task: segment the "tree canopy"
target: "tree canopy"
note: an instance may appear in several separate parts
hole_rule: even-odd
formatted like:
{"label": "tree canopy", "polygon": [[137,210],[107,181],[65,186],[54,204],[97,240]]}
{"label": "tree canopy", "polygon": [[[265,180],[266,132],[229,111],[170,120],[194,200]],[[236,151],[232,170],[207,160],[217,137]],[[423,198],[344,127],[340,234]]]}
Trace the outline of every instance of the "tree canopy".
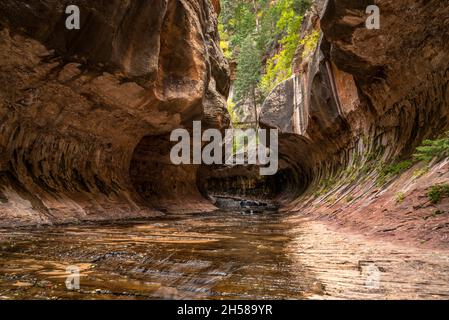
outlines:
{"label": "tree canopy", "polygon": [[262,99],[278,84],[292,75],[292,63],[296,49],[300,41],[300,29],[303,16],[311,4],[311,0],[222,0],[222,13],[220,19],[221,46],[227,58],[237,62],[236,80],[234,84],[236,101],[247,99],[252,99],[254,104]]}

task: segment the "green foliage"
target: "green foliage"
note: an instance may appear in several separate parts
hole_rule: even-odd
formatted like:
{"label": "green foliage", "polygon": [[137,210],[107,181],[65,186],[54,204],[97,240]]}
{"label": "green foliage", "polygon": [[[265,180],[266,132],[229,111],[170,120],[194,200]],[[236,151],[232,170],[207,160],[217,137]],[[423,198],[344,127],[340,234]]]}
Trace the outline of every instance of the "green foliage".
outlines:
{"label": "green foliage", "polygon": [[332,186],[335,185],[336,182],[335,177],[333,177],[326,179],[322,179],[319,184],[317,191],[314,194],[315,197],[318,197],[329,192]]}
{"label": "green foliage", "polygon": [[233,142],[233,153],[234,155],[238,153],[237,152],[241,149],[241,145],[240,145],[238,140],[236,139],[234,139]]}
{"label": "green foliage", "polygon": [[330,197],[329,197],[326,202],[330,204],[334,204],[337,200],[336,196],[334,195]]}
{"label": "green foliage", "polygon": [[276,9],[276,5],[270,4],[266,4],[268,5],[261,6],[261,10],[258,14],[259,20],[259,27],[257,31],[257,35],[256,40],[258,48],[263,52],[266,52],[272,48],[275,43],[277,36],[277,22],[280,17],[280,11]]}
{"label": "green foliage", "polygon": [[428,220],[430,218],[434,218],[439,217],[437,216],[447,213],[444,210],[436,209],[429,215],[422,218],[425,220]]}
{"label": "green foliage", "polygon": [[449,137],[445,137],[440,139],[434,140],[424,140],[421,146],[416,148],[416,152],[414,155],[414,159],[421,161],[429,162],[435,158],[443,158],[449,156]]}
{"label": "green foliage", "polygon": [[[250,97],[256,105],[277,84],[293,75],[291,67],[295,52],[299,42],[299,31],[304,13],[310,6],[311,0],[279,0],[275,1],[269,0],[222,0],[222,12],[220,18],[220,28],[221,41],[220,45],[226,57],[236,61],[238,66],[235,85],[236,89],[236,99],[240,100]],[[274,49],[278,49],[274,57],[265,59],[273,54]],[[260,91],[262,96],[255,95],[255,91]]]}
{"label": "green foliage", "polygon": [[303,39],[302,41],[301,39],[301,44],[304,46],[303,57],[304,58],[308,56],[316,50],[320,37],[320,32],[318,31],[314,31]]}
{"label": "green foliage", "polygon": [[397,193],[396,194],[396,203],[402,203],[405,199],[405,194],[403,192],[399,192]]}
{"label": "green foliage", "polygon": [[242,44],[241,51],[237,61],[237,78],[235,82],[236,98],[239,100],[243,99],[248,96],[252,96],[254,102],[256,98],[256,95],[255,91],[259,82],[260,78],[261,61],[260,57],[260,53],[256,46],[255,42],[251,36],[248,36]]}
{"label": "green foliage", "polygon": [[[447,131],[442,137],[434,140],[424,140],[421,146],[417,147],[414,155],[412,160],[409,160],[397,163],[390,164],[382,169],[378,181],[378,186],[383,185],[388,179],[401,173],[410,168],[415,162],[420,161],[429,162],[434,159],[441,159],[449,156],[449,139]],[[413,172],[413,178],[418,178],[428,172],[429,168],[428,165],[424,167]]]}
{"label": "green foliage", "polygon": [[303,17],[297,10],[297,1],[287,0],[282,0],[278,3],[281,14],[276,26],[277,31],[285,34],[279,42],[281,49],[277,54],[267,61],[265,72],[261,80],[260,88],[265,96],[278,84],[292,76],[292,64],[295,52],[300,42],[300,37],[299,32]]}
{"label": "green foliage", "polygon": [[413,173],[413,178],[417,179],[418,178],[419,178],[425,174],[429,171],[429,167],[427,166],[424,167],[420,169],[416,169]]}
{"label": "green foliage", "polygon": [[380,173],[377,184],[380,186],[384,184],[388,179],[400,174],[410,168],[411,168],[413,164],[412,161],[407,160],[405,161],[393,163],[383,168]]}
{"label": "green foliage", "polygon": [[230,48],[229,37],[229,35],[225,32],[224,27],[222,24],[219,24],[218,28],[220,36],[220,47],[222,50],[224,54],[225,58],[229,60],[232,59],[232,52]]}
{"label": "green foliage", "polygon": [[442,184],[438,185],[435,185],[431,187],[427,195],[432,204],[438,204],[441,200],[444,197],[448,197],[449,195],[449,184]]}
{"label": "green foliage", "polygon": [[235,16],[230,21],[235,31],[234,35],[231,39],[231,44],[235,47],[241,46],[244,41],[254,32],[256,25],[256,17],[254,13],[250,3],[241,2],[237,7],[235,11]]}
{"label": "green foliage", "polygon": [[236,126],[239,121],[239,117],[236,110],[235,109],[235,103],[232,101],[228,101],[227,108],[228,112],[230,116],[230,119],[235,128]]}
{"label": "green foliage", "polygon": [[266,69],[265,73],[261,79],[260,87],[264,95],[267,96],[276,85],[292,76],[292,71],[290,67],[290,61],[286,55],[284,50],[280,52],[280,53],[276,55],[267,62]]}
{"label": "green foliage", "polygon": [[408,160],[397,163],[395,163],[391,164],[384,168],[383,173],[384,175],[389,176],[394,176],[399,174],[410,168],[414,164],[410,161]]}

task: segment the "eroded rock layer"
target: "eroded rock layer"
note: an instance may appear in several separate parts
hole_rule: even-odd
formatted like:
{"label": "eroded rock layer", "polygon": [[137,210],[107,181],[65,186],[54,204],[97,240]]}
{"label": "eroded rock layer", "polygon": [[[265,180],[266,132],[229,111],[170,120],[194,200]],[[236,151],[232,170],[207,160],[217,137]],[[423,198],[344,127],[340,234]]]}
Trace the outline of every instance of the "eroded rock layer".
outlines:
{"label": "eroded rock layer", "polygon": [[[365,10],[373,1],[339,0],[317,1],[303,22],[302,39],[317,31],[321,34],[316,51],[308,52],[304,45],[299,45],[294,63],[295,76],[276,87],[260,109],[260,120],[263,126],[281,130],[280,141],[281,170],[289,170],[294,179],[286,179],[279,195],[270,195],[284,205],[284,210],[337,221],[363,232],[399,238],[447,245],[449,241],[449,225],[447,218],[449,203],[446,199],[437,205],[429,203],[427,194],[431,186],[449,182],[447,161],[429,164],[417,163],[400,175],[383,177],[387,165],[405,160],[411,161],[414,150],[424,139],[437,137],[449,128],[449,3],[445,1],[378,0],[374,3],[380,8],[380,29],[368,29],[365,23],[369,15]],[[228,180],[234,173],[231,168],[221,184],[216,182],[213,191],[219,192],[222,184],[233,185]]]}
{"label": "eroded rock layer", "polygon": [[[387,161],[410,151],[425,138],[441,131],[448,127],[448,71],[449,63],[446,58],[449,48],[446,40],[449,28],[447,24],[449,8],[447,4],[439,1],[425,5],[417,0],[412,9],[407,1],[380,1],[376,4],[381,8],[381,30],[368,30],[365,26],[367,1],[328,1],[321,14],[321,27],[323,35],[316,53],[309,59],[304,59],[298,75],[276,89],[268,99],[262,109],[261,121],[285,131],[299,134],[305,138],[299,149],[305,162],[313,158],[313,167],[319,170],[328,166],[334,166],[339,169],[350,161],[353,154],[359,154],[366,157],[372,152]],[[280,95],[285,96],[283,100],[276,98]],[[299,77],[300,84],[294,84]],[[285,114],[278,112],[280,108]]]}
{"label": "eroded rock layer", "polygon": [[[62,222],[84,219],[104,219],[145,216],[157,214],[153,201],[161,194],[137,192],[145,184],[156,186],[178,200],[170,207],[175,211],[185,195],[194,196],[198,210],[209,210],[214,208],[201,198],[195,183],[186,183],[172,189],[173,180],[196,176],[196,167],[183,168],[185,175],[181,177],[177,172],[159,171],[159,175],[151,175],[141,172],[145,167],[136,148],[149,141],[152,148],[163,149],[164,141],[156,137],[170,134],[173,129],[191,125],[192,120],[203,120],[203,126],[223,128],[228,126],[229,119],[225,109],[225,101],[229,88],[229,75],[227,63],[217,45],[217,1],[213,4],[207,0],[190,0],[38,1],[8,0],[1,2],[0,15],[0,224],[5,225]],[[81,30],[67,30],[65,26],[65,7],[73,4],[78,5],[81,12]],[[136,187],[134,178],[136,172],[147,179]]]}
{"label": "eroded rock layer", "polygon": [[[381,26],[379,30],[366,29],[366,9],[370,1],[331,0],[326,2],[318,1],[304,23],[303,37],[314,30],[321,30],[322,34],[317,51],[308,57],[300,46],[294,68],[298,74],[276,89],[262,108],[261,121],[287,132],[292,132],[304,138],[299,143],[291,144],[286,153],[295,164],[309,173],[311,182],[306,193],[287,205],[286,209],[339,221],[364,232],[415,240],[425,242],[432,240],[447,244],[449,231],[446,216],[443,214],[434,219],[426,219],[435,212],[447,212],[448,207],[446,201],[438,205],[429,204],[427,193],[432,185],[448,182],[449,176],[445,162],[431,165],[427,172],[419,175],[412,173],[426,166],[420,162],[392,181],[383,179],[382,172],[389,163],[412,159],[411,155],[423,139],[436,137],[449,128],[449,37],[449,3],[442,1],[375,1],[380,10]],[[286,93],[287,98],[277,100],[280,91]]]}
{"label": "eroded rock layer", "polygon": [[[403,237],[412,236],[420,241],[435,240],[446,244],[449,240],[449,224],[444,214],[428,219],[434,211],[449,213],[449,200],[433,206],[427,202],[426,192],[431,185],[449,181],[448,161],[435,163],[417,178],[412,171],[421,168],[419,163],[395,179],[379,181],[383,166],[392,162],[407,159],[423,139],[435,137],[449,128],[449,4],[445,1],[380,0],[375,3],[381,10],[381,26],[379,30],[366,29],[366,8],[372,1],[342,0],[317,1],[303,23],[302,38],[317,30],[321,35],[316,51],[310,52],[299,45],[294,63],[295,76],[278,86],[267,99],[260,111],[261,126],[280,129],[279,172],[276,176],[261,178],[252,167],[224,167],[174,166],[169,160],[169,133],[175,128],[191,126],[193,120],[203,120],[203,128],[213,127],[223,129],[230,125],[224,104],[230,87],[228,66],[217,44],[217,13],[220,9],[219,1],[187,0],[42,1],[6,0],[0,10],[0,225],[62,222],[83,219],[103,219],[144,216],[165,212],[205,211],[215,209],[205,198],[212,195],[270,200],[282,204],[285,210],[337,220],[364,231]],[[70,3],[81,7],[81,31],[66,30],[64,9]]]}

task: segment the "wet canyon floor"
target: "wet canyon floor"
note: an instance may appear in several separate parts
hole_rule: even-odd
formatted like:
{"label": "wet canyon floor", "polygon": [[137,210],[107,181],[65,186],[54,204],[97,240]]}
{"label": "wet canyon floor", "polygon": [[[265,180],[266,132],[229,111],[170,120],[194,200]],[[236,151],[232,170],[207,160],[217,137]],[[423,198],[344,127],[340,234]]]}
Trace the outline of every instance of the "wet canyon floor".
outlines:
{"label": "wet canyon floor", "polygon": [[[238,212],[217,211],[211,214],[167,216],[141,221],[13,229],[0,229],[0,299],[312,299],[447,299],[449,295],[449,251],[426,250],[422,248],[398,246],[387,242],[370,240],[358,235],[350,235],[334,231],[320,222],[305,220],[297,216],[270,212],[254,215],[244,215]],[[77,266],[80,270],[80,289],[73,291],[67,290],[65,283],[68,266]]]}

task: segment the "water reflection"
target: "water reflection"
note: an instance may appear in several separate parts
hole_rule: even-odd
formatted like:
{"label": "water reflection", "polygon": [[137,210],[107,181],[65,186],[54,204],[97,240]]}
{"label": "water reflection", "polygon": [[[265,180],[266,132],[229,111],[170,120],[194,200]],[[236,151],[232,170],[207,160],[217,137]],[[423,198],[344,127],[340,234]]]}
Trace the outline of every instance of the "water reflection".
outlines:
{"label": "water reflection", "polygon": [[[448,256],[431,254],[426,256],[393,247],[379,246],[368,244],[361,239],[347,237],[330,231],[318,224],[275,213],[271,213],[247,216],[239,213],[218,212],[207,215],[171,216],[149,220],[127,223],[103,224],[0,231],[0,299],[21,298],[51,299],[56,298],[91,299],[145,299],[149,298],[164,299],[291,299],[340,297],[345,298],[357,297],[370,298],[403,296],[408,297],[444,296],[448,291]],[[367,288],[362,269],[370,260],[378,264],[382,274],[379,288]],[[67,291],[65,284],[67,275],[66,268],[73,265],[80,267],[80,291]],[[432,267],[433,276],[418,280],[407,271],[410,265],[418,266],[426,273]],[[405,268],[399,262],[408,258]],[[393,280],[395,285],[385,286]]]}

